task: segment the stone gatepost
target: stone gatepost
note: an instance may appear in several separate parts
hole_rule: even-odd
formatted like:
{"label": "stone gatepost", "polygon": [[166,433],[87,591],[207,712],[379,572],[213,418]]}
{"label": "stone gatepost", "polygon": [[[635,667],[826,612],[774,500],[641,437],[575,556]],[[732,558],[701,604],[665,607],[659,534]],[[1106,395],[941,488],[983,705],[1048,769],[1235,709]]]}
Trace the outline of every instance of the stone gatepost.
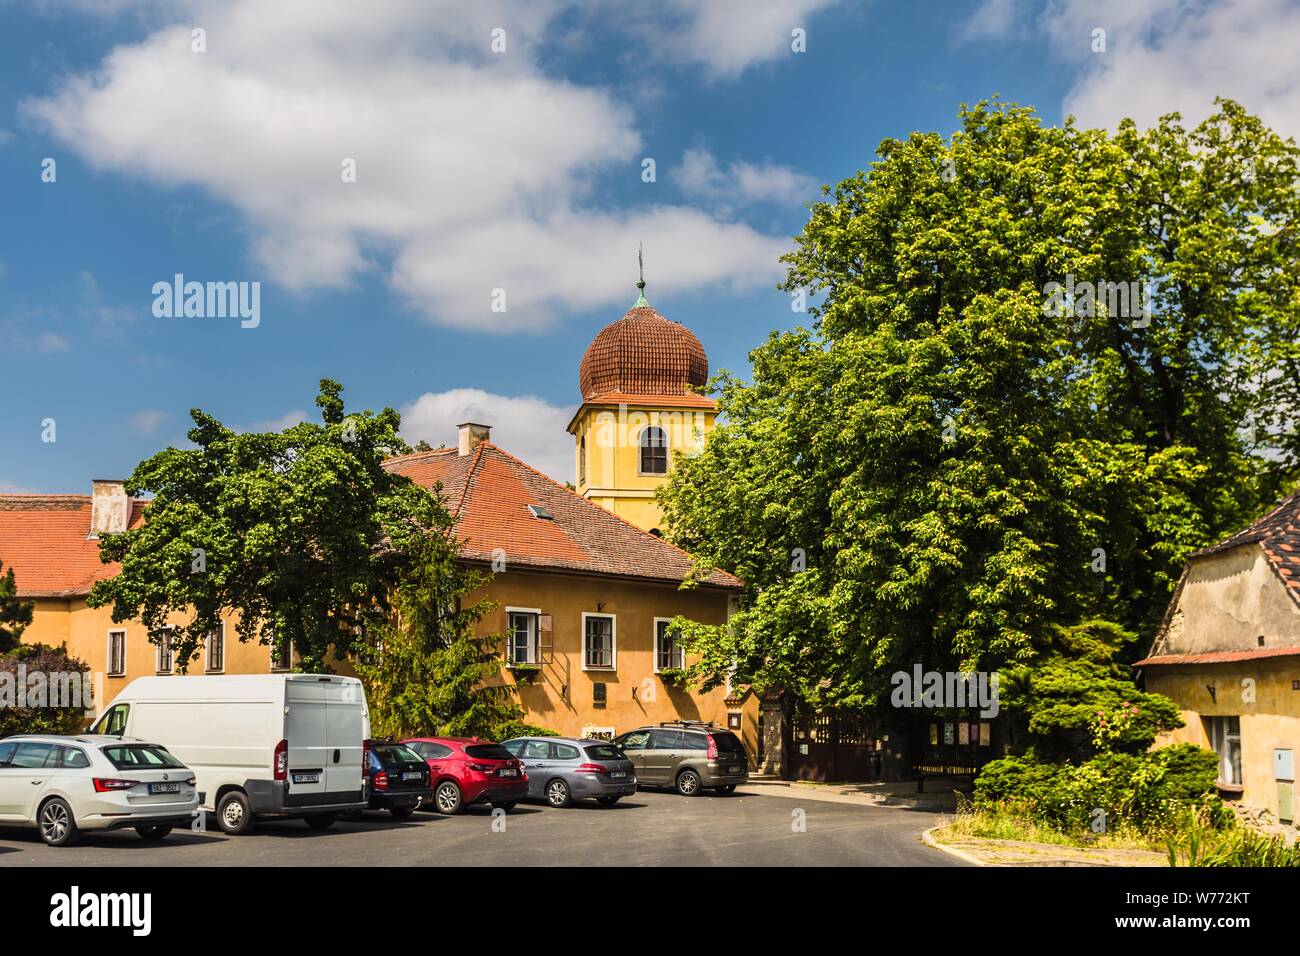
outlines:
{"label": "stone gatepost", "polygon": [[785,688],[775,687],[764,693],[761,703],[763,746],[763,760],[757,771],[761,774],[784,778],[789,768],[790,704]]}

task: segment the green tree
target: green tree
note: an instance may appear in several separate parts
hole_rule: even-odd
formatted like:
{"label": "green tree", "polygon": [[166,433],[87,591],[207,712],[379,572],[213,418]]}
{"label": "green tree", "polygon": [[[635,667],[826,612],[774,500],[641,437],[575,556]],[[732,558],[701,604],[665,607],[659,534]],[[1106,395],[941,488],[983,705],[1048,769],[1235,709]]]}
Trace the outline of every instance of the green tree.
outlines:
{"label": "green tree", "polygon": [[704,657],[692,676],[716,684],[734,664],[741,679],[789,685],[815,705],[863,705],[887,699],[888,673],[918,661],[938,668],[995,669],[1035,659],[1055,629],[1100,620],[1131,633],[1151,633],[1188,552],[1249,521],[1297,474],[1299,381],[1293,374],[1300,323],[1295,225],[1300,211],[1297,147],[1227,100],[1216,115],[1190,131],[1172,114],[1145,132],[1127,121],[1115,132],[1043,125],[1029,109],[994,102],[961,109],[961,129],[948,141],[931,132],[883,142],[874,166],[826,191],[789,256],[788,292],[812,295],[813,328],[774,334],[751,354],[752,383],[721,374],[714,382],[724,419],[699,457],[679,459],[660,497],[672,539],[709,566],[725,568],[747,582],[741,610],[728,628],[692,629],[686,640]]}
{"label": "green tree", "polygon": [[397,587],[386,618],[367,631],[365,649],[361,652],[355,669],[365,684],[373,731],[376,737],[404,737],[428,734],[504,739],[525,734],[550,733],[522,723],[523,711],[515,699],[513,686],[496,682],[502,666],[498,650],[501,635],[477,635],[474,628],[495,605],[483,599],[467,606],[464,601],[487,582],[490,575],[465,569],[459,562],[449,516],[445,525],[420,542],[409,569]]}
{"label": "green tree", "polygon": [[419,545],[451,521],[437,496],[382,467],[384,458],[409,450],[398,436],[400,417],[393,409],[345,413],[340,384],[322,379],[317,400],[323,423],[306,422],[273,433],[236,433],[203,411],[192,410],[191,449],[167,448],[139,464],[126,484],[130,494],[152,494],[143,525],[123,533],[102,536],[101,560],[122,562],[121,573],[93,585],[90,606],[112,605],[114,622],[139,618],[153,633],[177,613],[186,619],[173,633],[173,647],[182,669],[195,656],[203,639],[229,612],[238,612],[237,630],[240,641],[289,640],[306,672],[327,671],[327,656],[348,657],[369,626],[383,620],[394,588]]}
{"label": "green tree", "polygon": [[[77,734],[84,730],[93,707],[85,692],[85,675],[90,671],[86,663],[68,654],[65,645],[57,648],[41,644],[27,644],[0,655],[0,738],[15,734]],[[61,692],[69,695],[66,701],[61,699]],[[20,675],[26,679],[25,685],[19,683]],[[74,681],[79,686],[74,690],[69,681]]]}
{"label": "green tree", "polygon": [[4,572],[0,579],[0,655],[15,649],[20,644],[22,635],[27,626],[32,624],[35,602],[22,600],[18,597],[13,567],[4,570],[4,563],[0,560],[0,571]]}

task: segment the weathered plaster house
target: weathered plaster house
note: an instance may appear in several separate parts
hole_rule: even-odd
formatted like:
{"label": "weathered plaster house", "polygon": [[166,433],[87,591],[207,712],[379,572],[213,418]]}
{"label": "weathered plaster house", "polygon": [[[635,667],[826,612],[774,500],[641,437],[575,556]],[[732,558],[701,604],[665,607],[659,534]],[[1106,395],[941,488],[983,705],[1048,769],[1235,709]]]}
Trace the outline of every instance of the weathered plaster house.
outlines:
{"label": "weathered plaster house", "polygon": [[1142,670],[1147,690],[1168,696],[1178,704],[1186,726],[1163,736],[1159,743],[1192,742],[1216,751],[1220,757],[1219,788],[1225,797],[1282,822],[1295,822],[1295,755],[1300,746],[1300,496],[1297,492],[1251,526],[1220,543],[1191,555],[1148,656],[1134,665]]}

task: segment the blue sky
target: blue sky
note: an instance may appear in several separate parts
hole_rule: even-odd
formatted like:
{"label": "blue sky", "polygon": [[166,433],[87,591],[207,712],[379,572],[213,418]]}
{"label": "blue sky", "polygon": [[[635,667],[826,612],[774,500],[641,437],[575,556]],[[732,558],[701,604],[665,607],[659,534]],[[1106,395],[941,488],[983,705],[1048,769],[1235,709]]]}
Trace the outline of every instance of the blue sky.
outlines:
{"label": "blue sky", "polygon": [[[746,374],[746,354],[771,330],[797,325],[776,259],[799,230],[818,188],[868,166],[880,140],[919,130],[953,131],[958,104],[996,95],[1035,106],[1049,123],[1069,112],[1106,127],[1128,114],[1145,123],[1169,109],[1203,117],[1214,94],[1233,95],[1285,132],[1296,133],[1300,84],[1292,51],[1300,47],[1300,16],[1291,0],[903,3],[821,0],[684,0],[450,4],[396,0],[367,4],[109,0],[0,1],[0,491],[88,492],[91,477],[122,477],[154,450],[184,441],[188,408],[200,406],[235,427],[268,427],[310,412],[318,378],[343,381],[350,407],[404,409],[407,438],[451,443],[462,416],[489,420],[501,445],[561,478],[571,477],[572,445],[562,429],[577,401],[577,362],[596,331],[625,312],[635,296],[637,242],[644,242],[649,301],[699,334],[714,368]],[[152,286],[178,272],[193,280],[261,282],[260,325],[242,329],[236,319],[154,317]],[[806,30],[806,52],[791,51],[793,29]],[[495,288],[506,290],[506,312],[490,311]],[[55,419],[58,440],[42,442],[42,421]],[[642,181],[644,158],[655,159],[656,182]],[[355,159],[356,182],[343,183],[340,166]],[[56,181],[42,182],[44,159],[56,160]],[[505,51],[491,49],[493,29],[504,29]],[[1106,50],[1093,51],[1095,29],[1106,30]]]}

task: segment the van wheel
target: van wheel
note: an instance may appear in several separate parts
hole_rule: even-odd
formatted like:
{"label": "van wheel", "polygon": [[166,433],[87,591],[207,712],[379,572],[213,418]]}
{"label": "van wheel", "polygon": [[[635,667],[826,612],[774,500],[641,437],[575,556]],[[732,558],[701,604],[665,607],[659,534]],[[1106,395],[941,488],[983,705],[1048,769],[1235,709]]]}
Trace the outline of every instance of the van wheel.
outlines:
{"label": "van wheel", "polygon": [[242,791],[232,790],[219,799],[216,810],[219,825],[222,831],[230,835],[242,835],[252,831],[254,819],[247,796]]}
{"label": "van wheel", "polygon": [[444,781],[436,788],[434,796],[434,805],[439,812],[446,815],[454,815],[462,809],[462,795],[459,786],[451,781]]}
{"label": "van wheel", "polygon": [[549,805],[556,808],[565,808],[572,802],[571,794],[568,785],[561,779],[556,778],[548,783],[545,790],[546,799]]}
{"label": "van wheel", "polygon": [[410,804],[390,806],[389,811],[394,818],[401,819],[409,818],[415,812],[416,804],[412,803]]}
{"label": "van wheel", "polygon": [[692,770],[688,769],[683,771],[676,777],[676,788],[678,793],[684,796],[696,796],[700,793],[701,779],[698,773]]}
{"label": "van wheel", "polygon": [[305,822],[308,827],[314,830],[325,830],[331,827],[336,822],[337,816],[335,813],[322,813],[320,814],[312,814],[304,817]]}
{"label": "van wheel", "polygon": [[41,809],[38,820],[41,837],[48,846],[55,847],[64,847],[73,845],[79,840],[79,832],[69,805],[59,797],[49,800]]}
{"label": "van wheel", "polygon": [[161,841],[174,829],[168,825],[152,825],[150,826],[139,826],[135,828],[138,834],[144,839],[148,841]]}

